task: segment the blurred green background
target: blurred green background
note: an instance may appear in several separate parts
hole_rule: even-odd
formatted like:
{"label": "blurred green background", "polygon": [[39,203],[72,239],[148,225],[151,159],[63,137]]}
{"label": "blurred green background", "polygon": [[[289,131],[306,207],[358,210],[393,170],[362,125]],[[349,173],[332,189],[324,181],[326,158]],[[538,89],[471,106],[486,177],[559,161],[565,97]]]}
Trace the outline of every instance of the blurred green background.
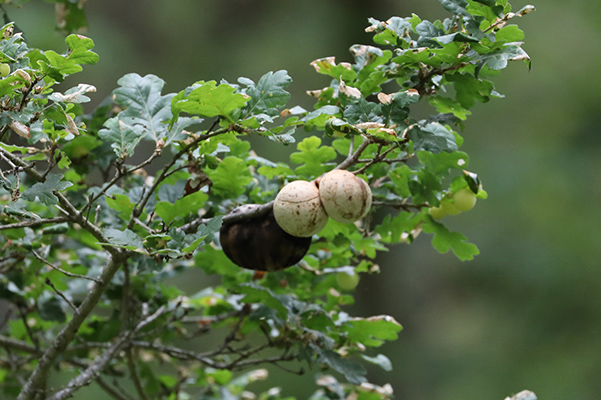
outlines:
{"label": "blurred green background", "polygon": [[[525,49],[534,61],[530,73],[522,62],[512,65],[496,79],[496,89],[507,97],[476,106],[466,124],[464,150],[471,155],[470,169],[478,172],[490,197],[472,211],[443,220],[450,228],[465,233],[482,251],[474,261],[462,263],[451,254],[440,255],[431,247],[428,235],[421,236],[410,246],[398,246],[379,258],[382,274],[362,278],[352,312],[364,316],[389,313],[405,326],[398,340],[381,349],[393,360],[393,372],[373,371],[372,382],[393,384],[396,399],[419,400],[500,399],[524,389],[534,390],[541,400],[601,399],[601,246],[598,242],[601,236],[601,136],[598,129],[601,82],[598,78],[601,4],[595,1],[534,0],[537,11],[516,21],[526,33]],[[363,31],[370,16],[380,19],[415,14],[429,20],[448,16],[437,0],[311,0],[307,1],[245,0],[200,1],[196,0],[89,0],[86,5],[89,27],[86,34],[94,39],[101,62],[74,76],[75,83],[84,82],[99,87],[93,102],[98,103],[116,87],[118,78],[127,73],[155,74],[167,81],[166,92],[178,91],[197,80],[225,79],[233,83],[241,75],[255,80],[269,70],[287,69],[293,78],[291,103],[311,107],[313,101],[303,92],[327,85],[328,79],[315,73],[309,61],[334,54],[341,61],[350,61],[349,46],[356,43],[371,44],[371,36]],[[64,51],[64,37],[54,32],[54,6],[33,0],[21,9],[7,8],[9,15],[25,33],[31,46]],[[310,394],[306,377],[277,375],[284,394],[305,398]],[[257,142],[257,152],[285,160],[289,151],[264,140]],[[516,10],[529,3],[519,0],[512,2]]]}

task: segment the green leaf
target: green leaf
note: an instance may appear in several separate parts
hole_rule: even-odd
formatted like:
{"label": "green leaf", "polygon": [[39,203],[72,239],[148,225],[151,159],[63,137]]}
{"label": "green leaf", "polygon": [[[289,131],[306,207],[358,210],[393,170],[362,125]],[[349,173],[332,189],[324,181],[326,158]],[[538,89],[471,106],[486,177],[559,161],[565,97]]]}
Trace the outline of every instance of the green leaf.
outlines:
{"label": "green leaf", "polygon": [[276,176],[284,177],[288,176],[292,176],[295,174],[292,170],[287,164],[279,163],[275,168],[270,166],[264,165],[258,168],[257,172],[271,180]]}
{"label": "green leaf", "polygon": [[496,0],[467,0],[468,4],[466,10],[469,14],[477,16],[485,17],[490,22],[494,21],[497,17],[501,17],[503,12],[503,6],[496,6]]}
{"label": "green leaf", "polygon": [[155,206],[155,213],[168,224],[175,219],[179,217],[188,217],[190,214],[197,215],[199,209],[201,209],[208,198],[207,194],[201,191],[199,191],[186,196],[182,197],[173,203],[164,201],[159,202]]}
{"label": "green leaf", "polygon": [[18,35],[14,35],[8,39],[3,35],[7,35],[7,29],[11,23],[11,29],[15,28],[13,22],[3,26],[2,36],[3,40],[0,41],[0,58],[1,62],[8,63],[15,62],[22,58],[27,54],[29,50],[27,46],[22,37]]}
{"label": "green leaf", "polygon": [[360,98],[357,102],[347,106],[344,111],[344,119],[351,124],[355,124],[363,122],[382,122],[381,111],[382,104],[370,102],[363,98]]}
{"label": "green leaf", "polygon": [[122,119],[119,117],[113,117],[105,122],[104,129],[102,129],[98,132],[98,136],[106,141],[110,142],[112,147],[119,158],[123,159],[134,154],[134,149],[136,147],[146,134],[146,128],[143,126],[135,124],[135,120],[130,118]]}
{"label": "green leaf", "polygon": [[166,247],[167,242],[171,241],[172,237],[168,235],[164,234],[153,234],[145,237],[143,241],[144,247],[154,250],[159,249]]}
{"label": "green leaf", "polygon": [[106,202],[109,207],[117,211],[120,218],[125,221],[128,221],[134,208],[134,204],[132,204],[129,197],[125,194],[115,194],[111,197],[107,197]]}
{"label": "green leaf", "polygon": [[5,144],[7,143],[0,143],[0,147],[11,153],[17,152],[17,151],[21,153],[22,154],[26,154],[31,150],[33,150],[33,148],[20,146]]}
{"label": "green leaf", "polygon": [[358,385],[366,381],[365,375],[366,371],[362,365],[344,358],[339,354],[332,350],[328,349],[319,349],[318,353],[319,355],[318,361],[326,364],[330,367],[344,376],[348,382]]}
{"label": "green leaf", "polygon": [[110,244],[130,250],[135,250],[143,248],[143,243],[142,239],[134,232],[128,229],[122,231],[117,229],[105,229],[104,233],[107,238]]}
{"label": "green leaf", "polygon": [[461,32],[457,32],[451,34],[439,36],[434,39],[439,43],[445,45],[454,42],[464,43],[468,42],[477,43],[481,41],[479,39],[472,36],[467,35]]}
{"label": "green leaf", "polygon": [[382,243],[398,243],[402,242],[411,243],[414,238],[411,232],[414,230],[421,220],[420,216],[409,212],[402,212],[393,217],[389,214],[385,216],[383,222],[376,227],[374,231],[382,236]]}
{"label": "green leaf", "polygon": [[47,235],[53,235],[65,233],[69,230],[69,225],[65,222],[66,223],[61,223],[49,226],[46,227],[42,229],[42,234]]}
{"label": "green leaf", "polygon": [[467,5],[468,5],[467,1],[463,0],[439,0],[442,6],[448,11],[454,14],[467,16],[470,14],[466,10]]}
{"label": "green leaf", "polygon": [[182,252],[188,253],[194,251],[202,242],[206,237],[208,242],[213,239],[213,235],[220,230],[222,223],[223,216],[218,216],[210,219],[206,224],[200,225],[196,233],[199,237],[193,241],[186,247],[182,249]]}
{"label": "green leaf", "polygon": [[378,366],[384,370],[388,372],[392,371],[392,364],[389,358],[387,357],[383,354],[379,354],[375,357],[370,357],[362,354],[361,357],[368,362]]}
{"label": "green leaf", "polygon": [[45,182],[38,182],[21,194],[21,197],[29,201],[33,201],[37,198],[41,204],[48,206],[58,204],[58,198],[53,194],[53,190],[59,192],[73,185],[73,183],[67,181],[61,182],[63,175],[59,174],[49,174],[46,178]]}
{"label": "green leaf", "polygon": [[366,318],[354,318],[350,320],[343,326],[343,330],[347,333],[349,340],[353,343],[360,343],[369,347],[380,347],[385,341],[396,340],[398,337],[398,332],[402,331],[402,327],[392,316],[383,315]]}
{"label": "green leaf", "polygon": [[385,22],[370,18],[369,21],[372,25],[366,30],[371,31],[376,31],[377,33],[374,37],[374,42],[382,45],[397,44],[399,39],[406,41],[410,40],[408,33],[412,28],[412,24],[406,19],[398,17],[393,17]]}
{"label": "green leaf", "polygon": [[168,134],[168,126],[162,122],[169,120],[172,116],[171,109],[171,101],[174,96],[173,94],[162,96],[161,92],[164,86],[165,82],[156,76],[152,75],[147,75],[143,77],[135,73],[130,73],[119,79],[118,83],[121,87],[113,90],[113,97],[115,102],[126,109],[119,114],[119,120],[128,120],[130,124],[143,126],[156,142]]}
{"label": "green leaf", "polygon": [[232,115],[234,111],[245,106],[249,99],[249,97],[237,92],[235,88],[227,84],[216,85],[216,81],[203,82],[201,81],[194,85],[189,93],[185,91],[179,93],[173,100],[171,105],[174,116],[182,112],[208,117],[222,116],[232,123],[234,122]]}
{"label": "green leaf", "polygon": [[238,290],[240,293],[245,295],[241,300],[241,302],[250,304],[255,303],[261,304],[275,310],[281,318],[286,319],[288,315],[288,311],[281,301],[277,299],[271,290],[253,283],[251,284],[244,284],[240,286]]}
{"label": "green leaf", "polygon": [[70,51],[66,56],[59,54],[51,50],[45,52],[44,54],[48,62],[40,61],[44,66],[42,69],[44,73],[48,74],[58,81],[62,81],[66,76],[82,71],[81,64],[94,64],[99,60],[99,56],[90,50],[94,47],[94,43],[91,39],[81,35],[72,34],[65,39]]}
{"label": "green leaf", "polygon": [[[477,100],[484,103],[488,101],[494,88],[492,82],[485,80],[478,79],[473,75],[465,73],[454,73],[445,77],[448,81],[453,82],[456,93],[456,100],[466,109],[472,108]],[[486,60],[490,56],[492,60],[495,55],[486,55],[479,58]]]}
{"label": "green leaf", "polygon": [[83,135],[78,136],[68,142],[62,147],[62,151],[66,154],[68,158],[73,160],[82,158],[88,156],[90,152],[102,144],[102,142],[93,136],[83,134]]}
{"label": "green leaf", "polygon": [[454,134],[442,124],[436,122],[432,122],[419,127],[415,127],[409,131],[409,137],[414,143],[415,150],[423,150],[435,153],[456,151],[458,149]]}
{"label": "green leaf", "polygon": [[443,225],[429,217],[427,217],[422,228],[425,233],[431,233],[435,235],[432,240],[432,244],[435,249],[441,253],[445,253],[451,250],[461,261],[471,260],[480,253],[475,244],[467,242],[467,238],[460,233],[450,231]]}
{"label": "green leaf", "polygon": [[197,249],[209,235],[213,233],[205,226],[200,227],[196,233],[189,234],[174,226],[168,232],[171,239],[167,244],[168,249],[158,249],[158,251],[173,255],[175,257],[190,253]]}
{"label": "green leaf", "polygon": [[87,28],[88,26],[86,19],[85,11],[80,2],[74,2],[68,1],[66,2],[62,2],[65,8],[64,21],[62,21],[59,27],[60,29],[69,33],[77,32]]}
{"label": "green leaf", "polygon": [[299,152],[292,153],[290,156],[290,160],[294,163],[299,164],[304,164],[294,170],[299,175],[310,177],[315,177],[320,175],[330,169],[330,168],[326,163],[336,158],[336,152],[331,146],[321,146],[322,141],[319,137],[314,136],[306,138],[297,145],[297,149]]}
{"label": "green leaf", "polygon": [[496,5],[496,0],[473,0],[476,2],[483,4],[487,6],[492,7]]}
{"label": "green leaf", "polygon": [[405,164],[400,166],[389,172],[389,176],[391,180],[394,184],[394,192],[405,199],[411,195],[409,190],[408,183],[412,176],[414,172]]}
{"label": "green leaf", "polygon": [[511,42],[516,42],[520,41],[524,39],[524,32],[516,25],[509,25],[502,28],[496,32],[495,37],[496,41],[495,42],[496,45],[503,44]]}
{"label": "green leaf", "polygon": [[79,84],[78,86],[67,90],[64,94],[57,92],[52,93],[48,98],[56,102],[73,103],[77,103],[76,104],[89,102],[91,99],[85,95],[85,93],[94,92],[97,90],[94,86],[86,84]]}
{"label": "green leaf", "polygon": [[244,112],[248,116],[264,113],[270,116],[275,116],[280,114],[280,110],[283,108],[290,98],[290,94],[284,89],[292,83],[292,79],[285,70],[281,70],[274,73],[270,72],[262,76],[256,85],[249,79],[240,77],[239,82],[247,86],[244,92],[252,98],[246,104]]}
{"label": "green leaf", "polygon": [[[529,64],[530,58],[526,52],[518,45],[507,45],[499,50],[494,51],[490,53],[481,55],[474,58],[474,61],[480,61],[488,66],[492,70],[498,70],[503,69],[507,66],[509,61],[523,60]],[[490,81],[488,86],[492,89],[492,83]]]}
{"label": "green leaf", "polygon": [[462,120],[466,120],[468,115],[472,115],[470,111],[465,109],[458,101],[453,99],[439,96],[435,97],[431,97],[429,100],[429,103],[436,108],[438,112],[442,114],[451,113],[456,117]]}
{"label": "green leaf", "polygon": [[237,197],[244,193],[248,184],[252,182],[252,176],[245,162],[240,158],[232,156],[228,156],[221,161],[215,170],[207,170],[205,171],[213,183],[212,189],[215,194],[225,197]]}
{"label": "green leaf", "polygon": [[424,20],[415,27],[415,31],[419,34],[421,38],[426,38],[426,39],[439,37],[444,35],[444,31],[438,28],[433,24],[430,21]]}
{"label": "green leaf", "polygon": [[348,82],[354,80],[356,76],[356,73],[353,69],[350,64],[346,63],[335,64],[335,57],[328,57],[314,60],[311,64],[315,69],[318,73],[330,76],[338,80],[342,80]]}
{"label": "green leaf", "polygon": [[53,321],[62,323],[66,321],[66,315],[63,310],[61,306],[61,302],[57,297],[53,297],[49,299],[38,304],[38,312],[41,319],[45,321]]}
{"label": "green leaf", "polygon": [[306,123],[307,126],[311,126],[314,125],[318,127],[324,127],[326,121],[332,116],[339,115],[340,111],[339,107],[331,105],[326,105],[315,110],[306,115],[302,120]]}
{"label": "green leaf", "polygon": [[398,125],[405,125],[405,121],[409,114],[409,110],[408,106],[419,101],[420,97],[417,93],[406,91],[393,93],[389,102],[385,103],[380,106],[382,115],[384,118],[384,124],[390,126],[395,124]]}
{"label": "green leaf", "polygon": [[437,153],[421,151],[417,154],[421,163],[424,164],[427,170],[438,177],[446,177],[448,174],[450,169],[462,169],[469,163],[469,157],[466,153],[457,151],[458,152],[445,152]]}

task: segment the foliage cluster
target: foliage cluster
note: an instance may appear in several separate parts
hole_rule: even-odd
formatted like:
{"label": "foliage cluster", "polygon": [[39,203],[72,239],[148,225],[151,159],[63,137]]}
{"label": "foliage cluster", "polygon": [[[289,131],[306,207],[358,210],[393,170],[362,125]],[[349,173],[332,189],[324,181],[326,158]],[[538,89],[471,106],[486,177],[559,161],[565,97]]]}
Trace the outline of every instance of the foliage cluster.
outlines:
{"label": "foliage cluster", "polygon": [[[532,10],[530,6],[513,13],[507,0],[440,0],[452,16],[442,21],[421,20],[418,16],[368,21],[376,45],[354,45],[350,49],[354,62],[337,62],[333,56],[311,62],[317,72],[332,79],[328,87],[308,92],[317,99],[313,111],[288,105],[291,79],[286,71],[268,72],[256,81],[242,77],[235,82],[197,81],[177,93],[163,94],[164,81],[155,75],[123,75],[111,97],[89,112],[83,109],[95,87],[83,83],[61,92],[54,89],[69,76],[98,61],[91,38],[76,34],[67,35],[65,53],[31,48],[10,22],[0,29],[0,62],[11,68],[0,81],[0,222],[0,298],[10,304],[6,318],[0,322],[0,392],[3,398],[63,400],[93,382],[115,399],[129,399],[128,390],[140,398],[247,398],[246,385],[265,377],[264,369],[251,369],[268,363],[297,373],[321,368],[314,399],[353,398],[364,400],[391,398],[390,387],[369,384],[362,361],[391,370],[391,361],[377,350],[384,342],[396,339],[402,326],[390,316],[352,317],[343,308],[353,302],[352,289],[341,283],[340,275],[379,273],[375,255],[395,243],[410,243],[422,232],[432,235],[433,248],[470,261],[479,251],[461,233],[451,232],[428,211],[463,189],[486,198],[476,174],[466,170],[470,157],[459,149],[464,140],[459,133],[474,104],[499,96],[490,80],[512,60],[530,61],[520,44],[525,34],[509,21]],[[218,231],[232,209],[243,204],[270,204],[283,184],[298,179],[312,180],[334,168],[348,169],[368,182],[375,197],[371,213],[355,225],[331,221],[313,240],[309,252],[297,267],[265,274],[240,269],[221,252]],[[250,148],[249,135],[296,147],[288,163],[272,161]],[[194,268],[221,278],[219,283],[198,282],[199,291],[189,294],[166,282]],[[62,2],[63,29],[72,30],[84,25],[78,2]],[[53,387],[47,376],[57,366],[77,372],[65,387]],[[417,102],[431,106],[428,117],[414,118]],[[294,133],[301,128],[315,134],[296,143]],[[274,388],[258,397],[277,399],[284,395]],[[208,337],[221,337],[219,346],[207,347]]]}

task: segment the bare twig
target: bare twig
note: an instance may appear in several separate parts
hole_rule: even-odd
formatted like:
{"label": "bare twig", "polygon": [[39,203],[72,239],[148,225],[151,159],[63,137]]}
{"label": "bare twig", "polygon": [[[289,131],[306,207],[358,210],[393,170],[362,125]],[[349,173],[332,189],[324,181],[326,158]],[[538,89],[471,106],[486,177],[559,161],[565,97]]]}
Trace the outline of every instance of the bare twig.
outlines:
{"label": "bare twig", "polygon": [[130,397],[126,397],[122,395],[114,389],[100,377],[97,377],[96,382],[106,393],[114,398],[114,399],[119,400],[132,400],[132,398]]}
{"label": "bare twig", "polygon": [[39,352],[40,346],[38,337],[34,335],[29,326],[27,322],[27,317],[21,306],[17,305],[17,309],[24,325],[26,331],[29,338],[35,346]]}
{"label": "bare twig", "polygon": [[49,371],[57,357],[61,354],[74,339],[78,329],[89,314],[99,301],[107,286],[118,269],[124,263],[127,258],[127,253],[119,252],[112,256],[108,264],[104,267],[99,279],[99,282],[95,282],[91,290],[74,313],[72,317],[57,336],[50,347],[48,348],[40,358],[36,367],[29,377],[17,399],[20,400],[33,400],[38,393],[38,389],[44,381]]}
{"label": "bare twig", "polygon": [[134,218],[134,223],[141,227],[145,230],[150,234],[152,234],[156,233],[155,231],[143,222],[138,218]]}
{"label": "bare twig", "polygon": [[133,355],[133,350],[130,348],[125,350],[125,353],[128,367],[132,381],[133,381],[140,400],[148,400],[146,393],[137,373]]}
{"label": "bare twig", "polygon": [[5,349],[8,357],[8,361],[7,361],[12,371],[13,375],[17,378],[18,382],[22,385],[24,384],[24,380],[20,374],[18,373],[19,369],[17,365],[18,363],[16,358],[12,353],[10,348],[6,347]]}
{"label": "bare twig", "polygon": [[196,232],[199,226],[207,223],[211,220],[208,218],[204,218],[200,217],[202,218],[197,218],[190,222],[179,227],[180,230],[188,234]]}
{"label": "bare twig", "polygon": [[182,318],[182,322],[185,323],[203,324],[210,323],[217,323],[239,315],[241,311],[236,310],[230,312],[218,315],[210,316],[191,316]]}
{"label": "bare twig", "polygon": [[[106,243],[107,241],[101,230],[87,220],[80,211],[78,211],[64,195],[54,189],[53,193],[58,199],[60,206],[55,206],[69,217],[71,221],[76,222],[93,235],[100,243]],[[29,164],[2,148],[0,148],[0,154],[3,155],[16,165],[22,167],[29,176],[39,182],[44,182],[45,180],[44,176],[37,171]],[[110,247],[106,247],[105,249],[114,256],[118,256],[122,251],[121,249]]]}
{"label": "bare twig", "polygon": [[77,307],[61,292],[55,287],[49,278],[46,278],[45,283],[51,287],[55,292],[57,294],[75,311],[77,311]]}
{"label": "bare twig", "polygon": [[404,211],[409,211],[412,209],[421,209],[425,207],[429,207],[429,204],[411,204],[404,201],[397,202],[391,201],[380,201],[376,200],[372,202],[372,206],[382,206],[406,210]]}
{"label": "bare twig", "polygon": [[112,187],[115,184],[122,178],[142,168],[151,163],[155,159],[160,156],[161,153],[155,150],[150,157],[141,163],[126,170],[122,172],[121,168],[117,168],[117,171],[114,177],[104,185],[102,189],[95,195],[90,197],[87,203],[82,207],[81,212],[83,213],[86,209],[91,207],[93,203],[106,193],[106,191]]}
{"label": "bare twig", "polygon": [[217,368],[219,367],[219,364],[215,362],[210,358],[206,356],[201,355],[194,352],[175,347],[162,345],[156,342],[138,341],[132,341],[131,346],[155,351],[166,354],[177,359],[192,360],[198,361],[207,366]]}
{"label": "bare twig", "polygon": [[162,315],[165,310],[165,306],[159,308],[156,312],[140,322],[131,330],[122,333],[104,353],[100,356],[84,371],[70,381],[66,388],[59,391],[47,400],[62,400],[73,396],[71,395],[80,388],[90,383],[118,353],[126,344],[136,332],[142,329]]}
{"label": "bare twig", "polygon": [[[392,161],[385,158],[390,152],[394,150],[399,147],[394,144],[389,148],[383,152],[381,152],[383,146],[380,144],[377,154],[370,160],[358,160],[357,162],[359,163],[363,161],[366,161],[364,165],[359,169],[352,172],[355,174],[361,173],[371,166],[377,163],[382,162],[387,162],[391,163]],[[400,161],[405,161],[409,158],[397,159]]]}
{"label": "bare twig", "polygon": [[[0,330],[1,332],[6,325],[7,325],[11,318],[14,309],[14,305],[11,303],[9,303],[4,316],[0,322]],[[0,273],[2,272],[0,269]]]}
{"label": "bare twig", "polygon": [[139,217],[141,215],[144,208],[158,186],[168,175],[171,169],[175,164],[179,158],[186,154],[187,152],[199,143],[210,138],[211,137],[228,132],[228,127],[220,130],[199,136],[188,144],[172,157],[172,158],[164,167],[160,174],[155,179],[152,186],[148,189],[146,194],[142,197],[135,206],[130,220],[126,228],[131,229],[135,223],[134,219]]}
{"label": "bare twig", "polygon": [[351,166],[357,163],[361,155],[368,145],[372,143],[370,139],[366,138],[358,147],[355,152],[351,154],[341,163],[334,169],[347,169]]}
{"label": "bare twig", "polygon": [[59,267],[54,265],[42,257],[34,250],[32,250],[34,257],[43,263],[51,268],[60,272],[67,276],[71,277],[84,279],[100,283],[98,279],[78,274],[73,273],[66,271]]}
{"label": "bare twig", "polygon": [[57,217],[35,220],[30,220],[17,223],[2,225],[0,226],[0,230],[5,230],[22,228],[27,227],[35,227],[41,225],[55,223],[59,223],[66,222],[70,221],[70,218],[66,216]]}
{"label": "bare twig", "polygon": [[38,353],[38,349],[34,346],[31,345],[24,341],[17,340],[6,336],[0,335],[0,345],[13,349],[27,353],[34,354]]}

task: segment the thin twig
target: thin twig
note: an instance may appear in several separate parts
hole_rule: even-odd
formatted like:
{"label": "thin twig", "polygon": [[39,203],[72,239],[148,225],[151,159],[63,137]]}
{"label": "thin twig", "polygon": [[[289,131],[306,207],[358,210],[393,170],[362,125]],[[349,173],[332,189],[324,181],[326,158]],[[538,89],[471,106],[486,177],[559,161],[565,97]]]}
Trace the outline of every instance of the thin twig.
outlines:
{"label": "thin twig", "polygon": [[[387,162],[386,157],[389,153],[397,148],[397,146],[393,145],[382,153],[380,153],[382,149],[382,145],[380,144],[377,154],[370,160],[366,160],[368,161],[359,169],[352,172],[355,174],[359,174],[361,173],[371,166],[379,162]],[[359,163],[363,160],[359,160],[357,162]]]}
{"label": "thin twig", "polygon": [[82,207],[81,212],[84,212],[87,208],[91,207],[93,203],[106,193],[107,190],[109,189],[122,178],[138,170],[151,163],[155,159],[160,156],[161,153],[155,150],[150,157],[141,163],[124,171],[117,167],[117,171],[114,177],[108,182],[104,186],[96,195],[90,197],[87,203]]}
{"label": "thin twig", "polygon": [[46,278],[45,283],[51,287],[55,292],[57,294],[66,302],[67,302],[70,307],[76,312],[77,312],[77,307],[61,292],[55,287],[49,278]]}
{"label": "thin twig", "polygon": [[73,273],[66,271],[61,268],[54,265],[42,257],[34,250],[32,250],[32,252],[35,258],[42,262],[51,268],[60,272],[67,276],[71,277],[84,279],[96,282],[96,283],[100,283],[100,280],[90,277],[78,274]]}
{"label": "thin twig", "polygon": [[38,353],[39,350],[35,347],[24,341],[17,340],[6,336],[0,335],[0,345],[14,349],[20,351],[32,354]]}
{"label": "thin twig", "polygon": [[156,342],[138,341],[132,341],[131,346],[144,349],[151,350],[166,354],[172,357],[180,359],[189,360],[193,360],[198,361],[207,366],[215,368],[219,368],[219,364],[215,362],[210,358],[196,353],[192,351],[190,351],[175,347],[162,345]]}
{"label": "thin twig", "polygon": [[199,226],[205,224],[206,224],[212,219],[208,218],[204,218],[200,217],[201,218],[197,218],[190,222],[181,226],[178,229],[188,234],[196,232]]}
{"label": "thin twig", "polygon": [[355,152],[347,157],[342,163],[335,167],[335,169],[347,169],[351,166],[357,163],[361,155],[368,145],[372,143],[370,139],[367,138],[360,144]]}
{"label": "thin twig", "polygon": [[133,356],[133,350],[130,348],[125,350],[125,352],[128,368],[130,373],[130,377],[134,383],[135,388],[138,393],[140,400],[148,400],[148,398],[137,373],[135,364]]}
{"label": "thin twig", "polygon": [[164,313],[166,307],[162,306],[154,313],[144,320],[140,321],[133,329],[122,333],[104,353],[100,356],[84,371],[76,377],[72,379],[66,387],[47,399],[49,400],[62,400],[71,397],[75,391],[88,384],[93,380],[118,353],[122,349],[135,333],[154,321]]}
{"label": "thin twig", "polygon": [[19,369],[17,366],[18,363],[16,358],[13,355],[10,349],[11,348],[5,348],[8,358],[8,364],[9,364],[13,374],[17,379],[19,383],[19,384],[23,385],[25,382],[23,378],[19,373]]}
{"label": "thin twig", "polygon": [[431,206],[428,204],[411,204],[404,201],[397,202],[391,201],[383,201],[375,200],[372,202],[372,206],[382,206],[395,208],[402,209],[406,211],[410,211],[412,209],[418,209]]}
{"label": "thin twig", "polygon": [[41,225],[47,224],[67,222],[71,220],[68,216],[62,216],[61,217],[57,217],[35,220],[30,220],[17,223],[2,225],[0,226],[0,230],[4,230],[17,229],[27,227],[35,227]]}
{"label": "thin twig", "polygon": [[150,234],[152,234],[156,233],[155,231],[143,222],[138,218],[134,218],[134,223],[141,227],[145,230]]}
{"label": "thin twig", "polygon": [[72,342],[76,335],[78,329],[99,301],[107,286],[112,279],[116,272],[128,257],[128,253],[119,251],[112,256],[109,262],[103,269],[98,282],[94,284],[92,288],[72,317],[55,338],[51,346],[47,348],[42,356],[40,357],[36,367],[29,377],[17,399],[18,400],[33,400],[37,394],[37,390],[44,381],[55,360],[67,347]]}
{"label": "thin twig", "polygon": [[22,306],[17,305],[17,309],[21,318],[28,336],[31,341],[35,346],[38,351],[39,351],[40,347],[39,341],[37,337],[33,333],[28,325],[26,315],[21,307]]}
{"label": "thin twig", "polygon": [[114,389],[107,383],[102,380],[101,377],[97,377],[96,382],[107,394],[111,396],[117,400],[132,400],[132,398],[130,397],[126,397],[122,395]]}
{"label": "thin twig", "polygon": [[200,135],[174,155],[170,161],[166,164],[160,174],[155,179],[152,185],[144,196],[142,196],[135,206],[130,220],[127,227],[130,230],[134,224],[134,218],[139,218],[144,208],[158,186],[168,175],[169,171],[182,156],[199,143],[212,137],[218,135],[228,132],[229,128],[225,128],[211,133]]}

